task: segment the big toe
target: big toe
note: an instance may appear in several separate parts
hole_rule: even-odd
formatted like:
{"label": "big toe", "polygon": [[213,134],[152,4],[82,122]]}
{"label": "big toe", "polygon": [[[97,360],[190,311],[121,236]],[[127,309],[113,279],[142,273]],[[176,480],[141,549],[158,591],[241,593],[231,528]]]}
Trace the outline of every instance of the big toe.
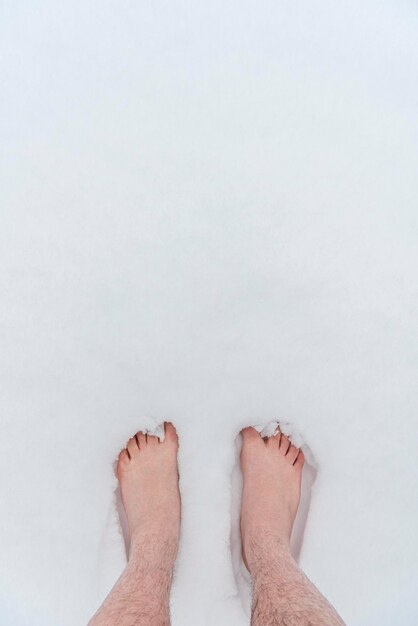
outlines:
{"label": "big toe", "polygon": [[119,477],[128,466],[129,466],[130,462],[130,458],[127,449],[123,449],[120,453],[118,458],[116,472]]}
{"label": "big toe", "polygon": [[164,440],[170,443],[178,445],[178,437],[177,432],[174,426],[171,422],[165,422],[164,424],[164,428],[165,438]]}
{"label": "big toe", "polygon": [[250,426],[245,428],[241,430],[241,432],[243,439],[247,440],[252,439],[259,437],[259,433],[258,432],[255,428]]}
{"label": "big toe", "polygon": [[254,427],[247,427],[243,429],[242,428],[241,433],[243,442],[243,446],[251,446],[252,444],[259,445],[264,442],[259,433]]}

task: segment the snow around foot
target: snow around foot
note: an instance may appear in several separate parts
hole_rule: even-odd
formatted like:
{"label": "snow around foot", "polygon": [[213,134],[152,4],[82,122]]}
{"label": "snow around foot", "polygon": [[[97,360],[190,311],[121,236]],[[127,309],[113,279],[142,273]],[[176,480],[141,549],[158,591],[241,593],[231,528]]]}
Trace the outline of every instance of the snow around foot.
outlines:
{"label": "snow around foot", "polygon": [[163,442],[157,437],[139,432],[129,440],[126,449],[122,450],[119,456],[117,467],[117,474],[120,485],[121,495],[127,518],[129,530],[131,549],[138,543],[145,541],[169,542],[177,546],[180,526],[180,504],[179,481],[177,457],[178,447],[178,438],[174,426],[170,423],[164,423],[165,437]]}
{"label": "snow around foot", "polygon": [[253,428],[249,427],[242,431],[241,467],[243,476],[243,487],[241,517],[241,532],[244,562],[249,570],[257,548],[267,541],[273,538],[290,550],[290,538],[300,499],[302,469],[304,462],[303,452],[292,444],[288,437],[279,432],[272,437],[264,438]]}

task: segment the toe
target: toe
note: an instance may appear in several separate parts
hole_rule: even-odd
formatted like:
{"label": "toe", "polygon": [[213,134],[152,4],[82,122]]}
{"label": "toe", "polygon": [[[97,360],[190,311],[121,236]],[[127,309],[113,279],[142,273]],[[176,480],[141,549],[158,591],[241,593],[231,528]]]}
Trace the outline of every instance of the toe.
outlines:
{"label": "toe", "polygon": [[275,449],[277,450],[278,444],[278,440],[280,439],[280,435],[279,437],[276,435],[275,435],[265,438],[265,441],[268,448]]}
{"label": "toe", "polygon": [[280,451],[283,455],[286,455],[290,447],[291,443],[288,437],[287,436],[282,434],[279,447]]}
{"label": "toe", "polygon": [[269,438],[269,443],[270,441],[272,447],[276,447],[280,446],[280,442],[282,434],[280,430],[280,428],[278,428],[276,432],[271,436]]}
{"label": "toe", "polygon": [[177,433],[175,428],[171,422],[165,422],[164,425],[165,440],[172,443],[178,443],[178,438]]}
{"label": "toe", "polygon": [[287,453],[286,458],[287,459],[293,464],[296,460],[298,456],[299,451],[298,447],[297,449],[294,445],[291,445]]}
{"label": "toe", "polygon": [[120,453],[118,459],[118,464],[125,465],[129,463],[130,458],[127,450],[125,449],[123,449]]}
{"label": "toe", "polygon": [[139,449],[142,449],[146,447],[147,443],[147,438],[146,434],[142,432],[138,432],[136,435],[137,440],[139,445]]}
{"label": "toe", "polygon": [[128,467],[130,462],[130,457],[128,451],[124,448],[120,453],[118,459],[116,471],[117,476],[119,477],[126,467]]}
{"label": "toe", "polygon": [[256,429],[252,427],[248,427],[241,431],[242,439],[242,445],[240,454],[241,462],[246,463],[247,455],[250,455],[250,459],[254,455],[264,454],[266,449],[268,446],[268,441],[264,440]]}
{"label": "toe", "polygon": [[139,450],[137,442],[135,437],[131,437],[133,438],[130,438],[127,445],[127,449],[129,453],[129,455],[131,459],[135,457],[138,454]]}
{"label": "toe", "polygon": [[159,444],[159,438],[155,436],[147,434],[147,444],[151,446],[155,446]]}
{"label": "toe", "polygon": [[304,464],[305,458],[302,450],[299,450],[299,453],[294,463],[294,467],[300,470],[302,470],[302,468]]}
{"label": "toe", "polygon": [[255,428],[251,427],[245,427],[241,432],[243,439],[244,442],[253,440],[261,440],[260,434],[259,433]]}

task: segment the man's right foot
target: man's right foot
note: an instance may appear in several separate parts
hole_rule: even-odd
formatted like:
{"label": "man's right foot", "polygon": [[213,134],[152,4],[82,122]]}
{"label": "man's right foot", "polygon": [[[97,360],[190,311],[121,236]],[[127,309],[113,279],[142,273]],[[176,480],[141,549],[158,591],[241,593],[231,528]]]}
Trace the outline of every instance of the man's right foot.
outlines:
{"label": "man's right foot", "polygon": [[250,571],[257,551],[268,541],[278,542],[286,548],[290,550],[290,538],[300,499],[301,478],[304,456],[301,450],[292,445],[288,437],[279,432],[274,436],[264,440],[254,428],[250,427],[242,431],[241,465],[243,477],[243,490],[241,516],[241,532],[244,562]]}

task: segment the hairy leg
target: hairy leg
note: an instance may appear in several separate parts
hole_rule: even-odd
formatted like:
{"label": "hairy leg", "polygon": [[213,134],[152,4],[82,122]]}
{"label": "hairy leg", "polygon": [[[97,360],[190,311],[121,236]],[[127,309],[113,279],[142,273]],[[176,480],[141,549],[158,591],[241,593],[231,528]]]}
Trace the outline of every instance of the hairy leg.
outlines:
{"label": "hairy leg", "polygon": [[252,615],[252,626],[344,626],[343,622],[334,609],[299,568],[290,553],[290,537],[300,498],[301,473],[304,461],[303,453],[292,445],[289,439],[280,433],[264,441],[253,427],[242,430],[243,444],[241,455],[241,465],[243,473],[243,495],[241,517],[241,529],[244,560],[250,572],[253,586]]}
{"label": "hairy leg", "polygon": [[139,433],[129,440],[127,448],[120,453],[117,470],[123,502],[127,517],[130,536],[129,560],[126,568],[99,610],[89,622],[89,626],[169,626],[169,596],[175,560],[177,554],[180,522],[180,498],[178,484],[177,454],[178,440],[174,427],[167,423],[165,427],[165,442],[160,442],[158,438]]}
{"label": "hairy leg", "polygon": [[289,546],[281,541],[277,536],[267,536],[260,543],[254,542],[251,548],[251,574],[253,582],[252,626],[343,626],[343,622],[334,609],[299,568],[290,553]]}

